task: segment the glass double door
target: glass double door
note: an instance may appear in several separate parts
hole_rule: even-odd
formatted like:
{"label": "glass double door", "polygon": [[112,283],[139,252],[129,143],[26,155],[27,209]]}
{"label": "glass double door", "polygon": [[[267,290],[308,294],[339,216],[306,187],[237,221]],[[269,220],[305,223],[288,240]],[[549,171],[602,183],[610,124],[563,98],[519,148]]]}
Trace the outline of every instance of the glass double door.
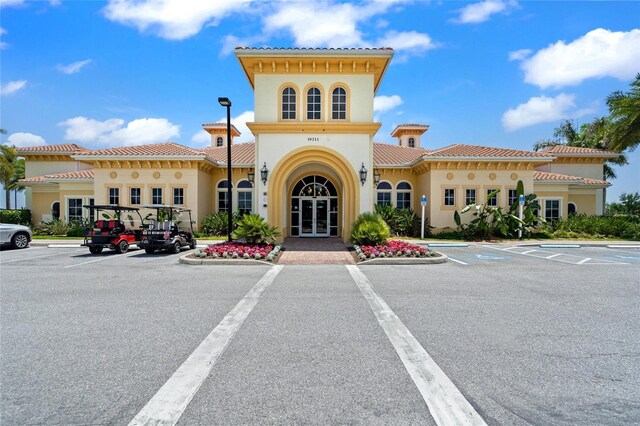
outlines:
{"label": "glass double door", "polygon": [[300,197],[300,237],[329,237],[329,198],[315,197]]}

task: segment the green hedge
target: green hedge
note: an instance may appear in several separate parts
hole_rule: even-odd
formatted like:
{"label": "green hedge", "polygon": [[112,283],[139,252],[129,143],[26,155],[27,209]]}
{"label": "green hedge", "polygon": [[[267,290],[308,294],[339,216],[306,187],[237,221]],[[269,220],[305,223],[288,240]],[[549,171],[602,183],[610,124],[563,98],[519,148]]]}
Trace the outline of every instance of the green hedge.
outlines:
{"label": "green hedge", "polygon": [[617,238],[635,240],[640,240],[640,222],[638,216],[600,216],[570,215],[569,217],[552,222],[548,222],[543,230],[551,234],[551,236],[558,238]]}
{"label": "green hedge", "polygon": [[17,224],[30,226],[32,216],[30,209],[20,209],[18,210],[14,209],[4,209],[0,211],[0,223]]}

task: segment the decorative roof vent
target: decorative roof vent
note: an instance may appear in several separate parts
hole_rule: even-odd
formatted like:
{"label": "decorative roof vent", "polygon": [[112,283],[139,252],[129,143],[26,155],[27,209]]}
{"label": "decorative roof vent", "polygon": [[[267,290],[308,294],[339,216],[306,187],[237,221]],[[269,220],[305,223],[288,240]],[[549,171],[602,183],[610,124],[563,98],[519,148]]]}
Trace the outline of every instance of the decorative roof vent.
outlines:
{"label": "decorative roof vent", "polygon": [[420,139],[421,135],[425,133],[429,129],[429,125],[417,124],[400,124],[392,131],[391,136],[398,138],[398,144],[400,147],[417,148],[421,147]]}
{"label": "decorative roof vent", "polygon": [[[227,123],[225,122],[223,123],[206,123],[202,125],[204,130],[211,134],[211,146],[214,147],[226,146],[227,132]],[[234,125],[231,125],[231,144],[233,144],[233,139],[241,135],[241,134]]]}

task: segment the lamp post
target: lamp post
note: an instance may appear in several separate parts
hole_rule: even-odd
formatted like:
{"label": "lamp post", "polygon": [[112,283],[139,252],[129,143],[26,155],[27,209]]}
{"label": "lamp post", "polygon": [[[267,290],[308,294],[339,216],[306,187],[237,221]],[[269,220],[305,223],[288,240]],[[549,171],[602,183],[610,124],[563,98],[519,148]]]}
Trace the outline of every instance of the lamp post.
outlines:
{"label": "lamp post", "polygon": [[227,115],[227,200],[228,222],[228,242],[232,241],[231,233],[232,235],[232,173],[231,166],[232,168],[231,155],[231,128],[230,115],[231,101],[226,97],[219,97],[218,100],[221,106],[226,107]]}

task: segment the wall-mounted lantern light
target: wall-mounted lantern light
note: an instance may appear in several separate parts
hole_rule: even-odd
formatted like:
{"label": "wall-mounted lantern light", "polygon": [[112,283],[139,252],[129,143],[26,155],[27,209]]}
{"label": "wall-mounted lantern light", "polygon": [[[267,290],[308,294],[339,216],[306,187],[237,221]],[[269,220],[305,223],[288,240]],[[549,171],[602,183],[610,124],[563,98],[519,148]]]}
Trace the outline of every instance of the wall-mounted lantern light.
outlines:
{"label": "wall-mounted lantern light", "polygon": [[261,181],[262,179],[263,184],[266,184],[268,177],[269,170],[268,170],[266,166],[266,161],[260,171]]}
{"label": "wall-mounted lantern light", "polygon": [[250,169],[247,175],[248,182],[249,181],[252,185],[255,181],[255,171],[254,169]]}
{"label": "wall-mounted lantern light", "polygon": [[363,186],[367,178],[367,175],[368,171],[365,166],[363,162],[362,165],[362,166],[359,172],[361,183]]}
{"label": "wall-mounted lantern light", "polygon": [[373,175],[374,185],[377,186],[380,182],[381,176],[379,172],[379,171],[374,169]]}

